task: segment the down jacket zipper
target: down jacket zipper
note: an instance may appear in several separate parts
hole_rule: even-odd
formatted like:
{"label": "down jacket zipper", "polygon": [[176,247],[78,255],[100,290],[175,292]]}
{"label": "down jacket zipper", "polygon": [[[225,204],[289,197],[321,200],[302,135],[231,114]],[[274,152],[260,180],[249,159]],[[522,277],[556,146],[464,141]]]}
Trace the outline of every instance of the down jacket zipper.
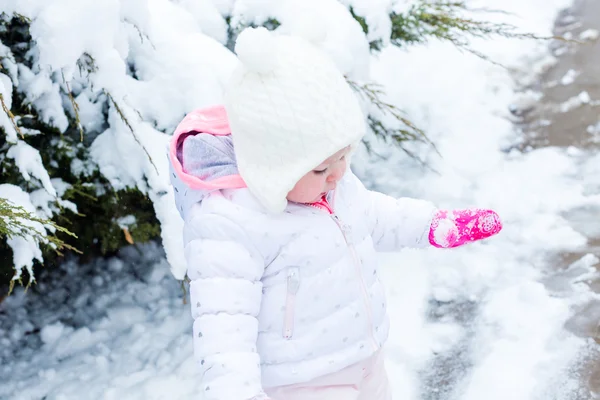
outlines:
{"label": "down jacket zipper", "polygon": [[295,310],[296,296],[300,283],[299,267],[291,267],[288,269],[287,280],[287,291],[284,320],[284,328],[283,335],[285,339],[291,339],[293,335],[294,331]]}
{"label": "down jacket zipper", "polygon": [[351,236],[350,228],[340,220],[336,214],[332,214],[331,217],[339,228],[350,251],[356,270],[362,291],[365,308],[367,313],[368,323],[368,329],[369,337],[375,350],[378,350],[379,348],[373,334],[373,322],[372,311],[369,305],[369,298],[361,269],[361,264],[359,261]]}

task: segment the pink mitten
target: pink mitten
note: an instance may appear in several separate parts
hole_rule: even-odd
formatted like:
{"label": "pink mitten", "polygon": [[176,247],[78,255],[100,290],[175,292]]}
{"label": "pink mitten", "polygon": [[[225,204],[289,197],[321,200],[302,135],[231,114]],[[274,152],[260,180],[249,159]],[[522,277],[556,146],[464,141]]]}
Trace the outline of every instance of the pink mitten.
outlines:
{"label": "pink mitten", "polygon": [[460,246],[466,243],[484,239],[499,233],[502,228],[502,224],[497,213],[491,210],[480,209],[451,210],[438,210],[434,216],[431,225],[429,235],[429,242],[434,246],[440,248],[452,248]]}

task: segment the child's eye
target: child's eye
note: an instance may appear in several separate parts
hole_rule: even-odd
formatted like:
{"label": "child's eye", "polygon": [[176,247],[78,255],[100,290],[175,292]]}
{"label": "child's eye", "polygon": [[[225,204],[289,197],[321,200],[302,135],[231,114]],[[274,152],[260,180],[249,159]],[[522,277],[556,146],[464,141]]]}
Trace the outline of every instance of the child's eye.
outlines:
{"label": "child's eye", "polygon": [[327,167],[326,169],[320,170],[315,170],[312,172],[318,175],[321,175],[325,173],[327,171]]}

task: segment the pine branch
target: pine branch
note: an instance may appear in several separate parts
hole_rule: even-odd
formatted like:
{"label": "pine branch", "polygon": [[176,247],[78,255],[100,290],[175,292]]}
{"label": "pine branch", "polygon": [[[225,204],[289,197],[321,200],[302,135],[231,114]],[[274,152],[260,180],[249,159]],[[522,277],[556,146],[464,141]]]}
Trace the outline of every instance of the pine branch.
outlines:
{"label": "pine branch", "polygon": [[[505,23],[496,23],[464,16],[477,13],[496,14],[510,14],[500,10],[485,8],[471,8],[463,1],[443,1],[417,0],[405,13],[391,13],[390,17],[392,24],[391,43],[398,47],[404,47],[408,45],[426,44],[433,38],[451,43],[460,49],[492,63],[500,65],[479,51],[475,50],[469,45],[471,38],[489,39],[495,37],[502,37],[523,40],[527,39],[538,40],[546,40],[553,39],[567,41],[567,39],[557,36],[541,36],[525,32],[519,32],[516,26]],[[361,26],[366,35],[369,31],[369,28],[364,17],[356,14],[354,9],[350,6],[350,13]],[[376,51],[381,50],[382,44],[381,39],[370,43],[371,49]]]}
{"label": "pine branch", "polygon": [[84,134],[83,128],[81,124],[79,113],[79,106],[76,102],[73,96],[70,88],[68,83],[65,78],[64,73],[65,72],[61,71],[61,76],[62,74],[63,81],[67,89],[67,93],[74,110],[76,120],[76,124],[79,130],[80,134],[80,141],[83,142],[83,138]]}
{"label": "pine branch", "polygon": [[88,76],[92,73],[97,72],[98,68],[96,64],[95,59],[88,53],[86,52],[82,54],[82,55],[77,61],[77,65],[79,69],[80,74],[83,78],[83,73],[84,69],[87,72]]}
{"label": "pine branch", "polygon": [[128,19],[124,19],[123,21],[128,24],[132,25],[136,31],[137,31],[140,38],[141,43],[144,43],[144,39],[146,39],[153,49],[156,50],[155,46],[150,39],[148,35],[141,30],[138,25],[133,22],[129,21]]}
{"label": "pine branch", "polygon": [[[50,227],[55,230],[73,237],[77,239],[77,236],[65,228],[58,225],[54,222],[50,220],[41,218],[26,210],[21,206],[16,205],[9,200],[5,198],[0,197],[0,237],[8,237],[6,238],[20,237],[24,238],[31,237],[42,243],[50,242],[62,248],[64,244],[61,240],[51,236],[47,236],[45,232],[42,232],[33,226],[24,223],[24,221],[34,222],[46,227]],[[69,245],[69,249],[73,250]]]}
{"label": "pine branch", "polygon": [[[66,243],[54,235],[49,235],[44,231],[35,226],[36,225],[77,238],[74,233],[50,220],[43,219],[6,199],[0,197],[0,237],[5,237],[8,239],[16,237],[20,237],[27,240],[32,239],[39,245],[45,245],[53,249],[58,255],[63,256],[62,250],[69,250],[79,254],[83,254],[80,250]],[[9,292],[9,296],[14,288],[15,279],[10,281]],[[27,287],[36,279],[31,275]],[[20,278],[16,280],[22,285],[22,281]]]}
{"label": "pine branch", "polygon": [[119,106],[114,99],[111,94],[105,91],[106,94],[111,101],[117,112],[132,134],[135,140],[142,148],[146,154],[150,162],[154,168],[157,174],[159,174],[158,168],[157,168],[152,159],[152,158],[147,150],[143,145],[135,133],[132,126],[129,121],[124,114]]}
{"label": "pine branch", "polygon": [[22,22],[24,23],[31,24],[32,21],[31,18],[30,18],[19,13],[15,12],[14,14],[13,12],[13,16],[18,19]]}
{"label": "pine branch", "polygon": [[389,137],[398,143],[406,141],[420,141],[431,145],[438,154],[439,153],[433,142],[429,139],[425,132],[404,116],[404,113],[396,106],[384,100],[385,93],[380,84],[374,83],[359,84],[350,80],[347,80],[349,84],[360,96],[364,98],[372,104],[384,115],[389,115],[407,128],[401,128],[393,129],[385,127],[383,123],[371,115],[368,117],[369,123],[375,134],[384,137]]}
{"label": "pine branch", "polygon": [[18,134],[20,135],[22,139],[24,139],[24,135],[23,133],[18,126],[16,122],[15,117],[7,106],[4,100],[2,93],[0,93],[0,102],[4,111],[7,115],[11,121],[13,126]]}
{"label": "pine branch", "polygon": [[[367,116],[368,125],[375,136],[387,142],[390,140],[406,154],[411,158],[419,163],[423,167],[427,168],[434,172],[437,172],[428,165],[413,152],[404,145],[405,142],[412,142],[416,141],[430,145],[438,155],[442,156],[435,145],[428,137],[425,132],[404,116],[404,113],[396,106],[384,100],[385,93],[380,84],[374,83],[359,84],[347,79],[350,86],[356,91],[358,95],[366,99],[369,103],[374,105],[383,115],[388,115],[401,124],[399,128],[392,128],[386,125],[379,119],[371,114]],[[369,153],[373,152],[371,146],[368,142],[363,141]]]}
{"label": "pine branch", "polygon": [[391,13],[392,27],[392,43],[398,46],[405,44],[425,44],[432,37],[450,42],[458,47],[468,46],[468,37],[485,38],[490,38],[494,36],[519,39],[556,39],[556,36],[546,37],[540,36],[530,33],[524,33],[518,32],[516,27],[510,24],[489,22],[461,16],[461,13],[476,12],[498,12],[494,10],[470,9],[464,1],[452,2],[432,2],[421,0],[415,4],[404,14]]}

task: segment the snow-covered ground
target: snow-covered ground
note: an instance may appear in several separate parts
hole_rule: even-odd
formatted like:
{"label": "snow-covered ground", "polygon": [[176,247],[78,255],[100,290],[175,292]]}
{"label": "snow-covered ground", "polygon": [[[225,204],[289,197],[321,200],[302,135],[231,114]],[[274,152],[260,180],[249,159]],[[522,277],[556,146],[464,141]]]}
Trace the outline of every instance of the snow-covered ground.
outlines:
{"label": "snow-covered ground", "polygon": [[[564,213],[599,203],[598,159],[576,149],[544,148],[523,153],[510,149],[521,140],[512,123],[508,106],[524,98],[515,93],[553,62],[544,42],[496,40],[473,45],[510,69],[506,70],[438,42],[404,51],[391,47],[370,59],[370,78],[384,84],[390,99],[428,132],[442,156],[423,148],[416,149],[436,172],[423,169],[387,145],[375,146],[376,155],[357,154],[355,168],[369,186],[394,195],[408,195],[432,200],[442,207],[488,206],[499,211],[506,227],[499,237],[454,251],[420,250],[382,256],[383,272],[388,289],[393,327],[387,349],[387,364],[396,400],[570,400],[595,398],[579,375],[578,365],[594,351],[594,342],[565,330],[564,325],[578,308],[596,298],[586,282],[595,278],[597,258],[589,254],[572,266],[560,265],[558,254],[584,251],[590,232],[580,233],[571,226]],[[163,250],[153,245],[124,249],[118,258],[81,265],[69,262],[61,267],[65,274],[41,282],[35,291],[25,294],[20,290],[0,304],[0,399],[198,399],[199,379],[194,373],[189,305],[183,304],[181,286],[170,276]],[[481,0],[478,5],[514,12],[511,22],[542,35],[550,34],[558,10],[571,5],[569,0]],[[508,18],[504,13],[493,17]]]}

